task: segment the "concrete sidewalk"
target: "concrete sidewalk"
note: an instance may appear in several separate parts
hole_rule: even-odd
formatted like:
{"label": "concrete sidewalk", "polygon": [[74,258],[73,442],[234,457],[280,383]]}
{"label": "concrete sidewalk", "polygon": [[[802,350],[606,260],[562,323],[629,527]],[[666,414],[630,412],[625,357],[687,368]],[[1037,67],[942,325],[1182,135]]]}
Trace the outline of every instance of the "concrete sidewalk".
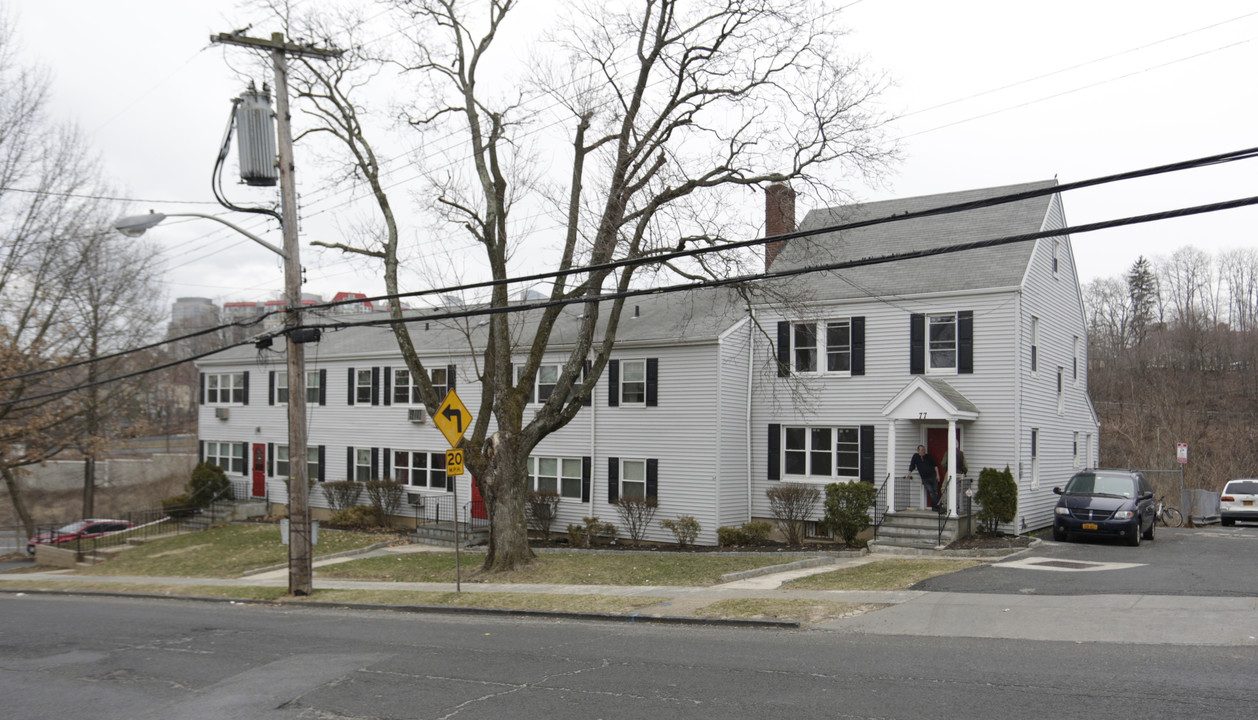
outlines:
{"label": "concrete sidewalk", "polygon": [[[1139,595],[1049,596],[911,591],[814,591],[782,589],[781,585],[791,579],[874,561],[869,556],[838,559],[834,564],[789,570],[712,586],[697,587],[522,584],[463,582],[463,593],[495,593],[622,596],[659,599],[660,603],[638,610],[637,617],[673,618],[690,616],[695,610],[718,600],[749,598],[821,600],[869,606],[862,613],[813,626],[809,629],[842,633],[1097,642],[1203,645],[1258,645],[1258,598]],[[0,587],[22,581],[52,581],[65,584],[67,590],[81,583],[117,584],[122,593],[128,584],[205,585],[223,587],[287,587],[286,570],[277,570],[241,578],[132,577],[71,575],[64,571],[0,575]],[[322,578],[315,576],[315,589],[380,590],[411,592],[454,592],[454,583],[361,581]],[[375,550],[367,555],[431,551],[420,546]],[[320,567],[353,558],[336,558],[315,564]]]}

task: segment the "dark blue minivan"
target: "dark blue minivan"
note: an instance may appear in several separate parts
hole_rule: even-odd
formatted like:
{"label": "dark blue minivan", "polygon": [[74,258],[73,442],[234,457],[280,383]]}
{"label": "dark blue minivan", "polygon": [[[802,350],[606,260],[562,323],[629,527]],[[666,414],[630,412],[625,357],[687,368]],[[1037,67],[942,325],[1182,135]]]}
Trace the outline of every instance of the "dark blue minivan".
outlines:
{"label": "dark blue minivan", "polygon": [[1061,496],[1054,512],[1053,540],[1066,541],[1073,535],[1093,535],[1122,537],[1128,545],[1137,546],[1142,539],[1154,540],[1155,506],[1153,487],[1140,471],[1095,469],[1081,471],[1072,476],[1065,488],[1055,487],[1053,492]]}

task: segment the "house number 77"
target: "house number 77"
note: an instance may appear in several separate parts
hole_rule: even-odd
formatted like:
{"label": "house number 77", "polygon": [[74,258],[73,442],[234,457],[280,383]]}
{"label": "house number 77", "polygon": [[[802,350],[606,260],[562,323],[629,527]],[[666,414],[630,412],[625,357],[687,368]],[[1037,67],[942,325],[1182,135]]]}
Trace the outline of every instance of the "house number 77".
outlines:
{"label": "house number 77", "polygon": [[925,412],[920,412],[919,415],[919,420],[926,420],[929,413]]}

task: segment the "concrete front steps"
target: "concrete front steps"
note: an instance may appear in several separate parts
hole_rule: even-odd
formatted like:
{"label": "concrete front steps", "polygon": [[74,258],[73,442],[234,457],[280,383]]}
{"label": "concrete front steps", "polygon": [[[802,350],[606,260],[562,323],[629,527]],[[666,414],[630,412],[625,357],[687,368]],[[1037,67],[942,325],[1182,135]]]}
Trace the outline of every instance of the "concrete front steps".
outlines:
{"label": "concrete front steps", "polygon": [[937,549],[946,546],[959,537],[959,530],[962,525],[968,526],[968,519],[946,518],[941,536],[939,522],[941,516],[932,510],[911,509],[889,513],[877,531],[877,539],[869,543],[870,552],[894,552],[900,548],[919,549]]}
{"label": "concrete front steps", "polygon": [[[445,547],[454,547],[456,534],[455,524],[450,522],[420,524],[407,535],[412,542]],[[460,525],[458,529],[460,546],[467,547],[487,544],[489,537],[489,528],[468,528],[464,525]]]}

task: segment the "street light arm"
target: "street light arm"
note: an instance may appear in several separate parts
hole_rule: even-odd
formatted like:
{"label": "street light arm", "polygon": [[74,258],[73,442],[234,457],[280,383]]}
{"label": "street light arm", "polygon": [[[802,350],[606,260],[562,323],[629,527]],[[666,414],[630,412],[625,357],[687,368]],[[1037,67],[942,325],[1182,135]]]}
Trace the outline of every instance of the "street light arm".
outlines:
{"label": "street light arm", "polygon": [[167,217],[195,217],[213,220],[230,228],[286,259],[288,258],[288,253],[283,249],[266,241],[254,234],[225,219],[214,215],[192,212],[186,213],[167,213]]}

